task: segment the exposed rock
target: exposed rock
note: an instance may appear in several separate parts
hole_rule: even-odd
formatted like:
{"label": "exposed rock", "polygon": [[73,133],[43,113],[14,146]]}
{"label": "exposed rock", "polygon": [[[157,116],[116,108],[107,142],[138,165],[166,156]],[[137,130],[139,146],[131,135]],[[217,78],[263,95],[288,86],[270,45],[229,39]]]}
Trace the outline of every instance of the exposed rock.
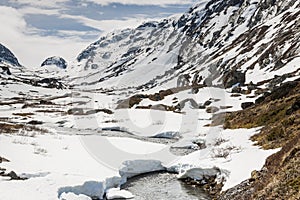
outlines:
{"label": "exposed rock", "polygon": [[199,105],[199,107],[197,108],[201,109],[205,109],[207,107],[203,105]]}
{"label": "exposed rock", "polygon": [[260,97],[255,100],[255,104],[259,104],[263,102],[264,100],[265,102],[266,97],[267,97],[272,93],[269,92],[264,93],[261,97]]}
{"label": "exposed rock", "polygon": [[209,100],[207,101],[202,105],[207,106],[208,106],[213,102]]}
{"label": "exposed rock", "polygon": [[247,85],[247,89],[251,91],[257,89],[257,87],[252,81]]}
{"label": "exposed rock", "polygon": [[240,97],[241,95],[242,94],[234,93],[233,94],[229,96],[234,97]]}
{"label": "exposed rock", "polygon": [[12,75],[12,73],[11,73],[9,68],[5,66],[1,66],[0,64],[0,69],[3,71],[0,71],[0,74],[7,75]]}
{"label": "exposed rock", "polygon": [[231,93],[241,93],[242,92],[242,88],[239,86],[235,86],[237,87],[232,88]]}
{"label": "exposed rock", "polygon": [[31,84],[35,86],[39,86],[43,87],[50,88],[65,89],[67,87],[64,84],[57,79],[53,78],[44,78],[40,80],[31,80]]}
{"label": "exposed rock", "polygon": [[67,114],[72,115],[84,115],[84,110],[81,108],[71,108],[73,109],[69,109],[67,112]]}
{"label": "exposed rock", "polygon": [[207,107],[206,110],[207,113],[215,113],[219,111],[220,109],[218,107],[212,106],[211,107]]}
{"label": "exposed rock", "polygon": [[53,102],[46,100],[40,100],[40,104],[43,105],[53,105]]}
{"label": "exposed rock", "polygon": [[236,84],[244,85],[246,79],[245,75],[246,74],[240,71],[230,71],[226,73],[225,73],[223,77],[223,84],[225,88],[229,88]]}
{"label": "exposed rock", "polygon": [[32,125],[41,125],[44,123],[41,121],[33,120],[28,122],[27,123],[27,124]]}
{"label": "exposed rock", "polygon": [[246,109],[254,105],[254,103],[252,102],[243,102],[241,105],[242,109]]}
{"label": "exposed rock", "polygon": [[24,178],[19,176],[13,171],[10,172],[6,174],[5,173],[0,176],[3,176],[10,177],[10,180],[25,180],[28,178]]}
{"label": "exposed rock", "polygon": [[179,102],[177,109],[178,108],[181,110],[185,107],[188,102],[192,108],[197,109],[199,108],[199,106],[197,102],[193,99],[189,98],[190,99],[181,100],[183,101]]}
{"label": "exposed rock", "polygon": [[11,162],[9,160],[3,157],[0,157],[0,163],[5,162]]}
{"label": "exposed rock", "polygon": [[173,107],[167,106],[163,104],[159,104],[151,106],[151,108],[149,109],[164,111],[174,111],[175,109],[175,107]]}
{"label": "exposed rock", "polygon": [[148,95],[142,95],[139,94],[135,95],[127,99],[119,101],[117,106],[116,109],[124,109],[131,108],[135,105],[140,103],[144,98],[148,98]]}
{"label": "exposed rock", "polygon": [[86,115],[95,114],[101,112],[103,112],[107,114],[113,114],[113,111],[112,111],[108,109],[96,109],[94,110],[85,111],[87,112],[85,113]]}
{"label": "exposed rock", "polygon": [[162,90],[158,92],[160,93],[156,93],[152,95],[148,95],[150,96],[148,97],[150,100],[157,101],[163,100],[165,96],[166,96],[170,95],[174,93],[171,89],[167,89],[169,90]]}

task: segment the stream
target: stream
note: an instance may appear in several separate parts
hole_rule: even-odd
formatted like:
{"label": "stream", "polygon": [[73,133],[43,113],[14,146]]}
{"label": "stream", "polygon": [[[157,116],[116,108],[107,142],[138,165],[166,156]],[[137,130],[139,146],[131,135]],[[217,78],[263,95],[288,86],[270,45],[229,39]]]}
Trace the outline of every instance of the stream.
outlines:
{"label": "stream", "polygon": [[172,174],[164,172],[150,173],[131,178],[122,186],[122,189],[128,190],[135,196],[134,200],[210,200],[211,198],[205,192],[202,188],[186,184],[177,179],[176,174]]}

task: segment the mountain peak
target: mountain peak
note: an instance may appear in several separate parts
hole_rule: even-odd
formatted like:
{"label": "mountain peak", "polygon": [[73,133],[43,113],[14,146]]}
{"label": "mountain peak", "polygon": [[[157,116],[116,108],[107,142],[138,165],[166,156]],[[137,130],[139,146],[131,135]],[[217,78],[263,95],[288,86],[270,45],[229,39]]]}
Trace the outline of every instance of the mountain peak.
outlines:
{"label": "mountain peak", "polygon": [[17,66],[21,67],[19,66],[21,66],[18,60],[12,52],[6,47],[0,43],[0,63],[7,63]]}
{"label": "mountain peak", "polygon": [[53,56],[48,58],[41,64],[41,67],[48,66],[57,66],[58,68],[65,69],[67,68],[67,64],[66,60],[61,57],[57,56]]}

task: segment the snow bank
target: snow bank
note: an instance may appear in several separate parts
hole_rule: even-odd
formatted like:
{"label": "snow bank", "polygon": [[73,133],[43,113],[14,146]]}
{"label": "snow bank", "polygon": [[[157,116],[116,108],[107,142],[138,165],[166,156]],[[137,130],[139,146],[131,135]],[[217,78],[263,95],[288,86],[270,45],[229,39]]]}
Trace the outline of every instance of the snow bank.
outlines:
{"label": "snow bank", "polygon": [[60,198],[60,200],[92,200],[91,198],[87,196],[82,194],[78,195],[77,195],[73,193],[63,193]]}
{"label": "snow bank", "polygon": [[167,170],[166,169],[162,164],[161,161],[155,160],[133,160],[131,161],[125,161],[122,165],[119,171],[120,174],[122,178],[123,178],[122,183],[125,183],[127,180],[127,178],[130,178],[135,176],[138,175],[151,172]]}
{"label": "snow bank", "polygon": [[[176,172],[179,173],[179,178],[191,178],[196,180],[200,180],[207,176],[216,176],[217,180],[226,180],[222,189],[225,190],[230,188],[249,178],[250,178],[252,170],[260,170],[263,166],[267,157],[277,152],[279,149],[271,150],[265,150],[261,149],[257,146],[254,146],[252,141],[248,139],[260,130],[260,128],[256,128],[252,129],[248,129],[224,130],[220,129],[221,132],[215,131],[209,134],[206,139],[207,143],[207,147],[182,157],[175,163],[168,167],[168,171]],[[218,140],[223,142],[218,143]]]}
{"label": "snow bank", "polygon": [[128,191],[124,190],[120,190],[119,188],[111,188],[113,189],[109,189],[106,194],[106,198],[109,200],[114,199],[130,199],[134,198],[134,195]]}
{"label": "snow bank", "polygon": [[198,168],[192,168],[178,175],[178,178],[181,179],[191,178],[193,180],[202,180],[207,177],[217,177],[221,173],[220,169],[216,168],[210,168],[206,169]]}
{"label": "snow bank", "polygon": [[121,181],[121,178],[116,176],[114,177],[108,178],[104,181],[96,182],[98,181],[88,181],[86,182],[82,185],[74,186],[70,186],[59,188],[58,192],[58,196],[61,197],[62,194],[67,193],[72,193],[78,195],[83,194],[92,197],[96,197],[100,199],[102,199],[107,189],[114,187],[118,187]]}

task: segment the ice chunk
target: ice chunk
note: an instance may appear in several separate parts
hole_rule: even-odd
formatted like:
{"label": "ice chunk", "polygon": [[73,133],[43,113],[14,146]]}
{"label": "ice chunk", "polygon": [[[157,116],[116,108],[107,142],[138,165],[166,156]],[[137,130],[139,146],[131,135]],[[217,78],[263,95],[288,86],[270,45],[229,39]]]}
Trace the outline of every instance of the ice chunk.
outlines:
{"label": "ice chunk", "polygon": [[134,195],[128,191],[124,190],[120,190],[119,188],[111,188],[113,189],[109,189],[106,194],[106,198],[109,200],[114,199],[121,199],[119,198],[126,199],[130,199],[134,198]]}

